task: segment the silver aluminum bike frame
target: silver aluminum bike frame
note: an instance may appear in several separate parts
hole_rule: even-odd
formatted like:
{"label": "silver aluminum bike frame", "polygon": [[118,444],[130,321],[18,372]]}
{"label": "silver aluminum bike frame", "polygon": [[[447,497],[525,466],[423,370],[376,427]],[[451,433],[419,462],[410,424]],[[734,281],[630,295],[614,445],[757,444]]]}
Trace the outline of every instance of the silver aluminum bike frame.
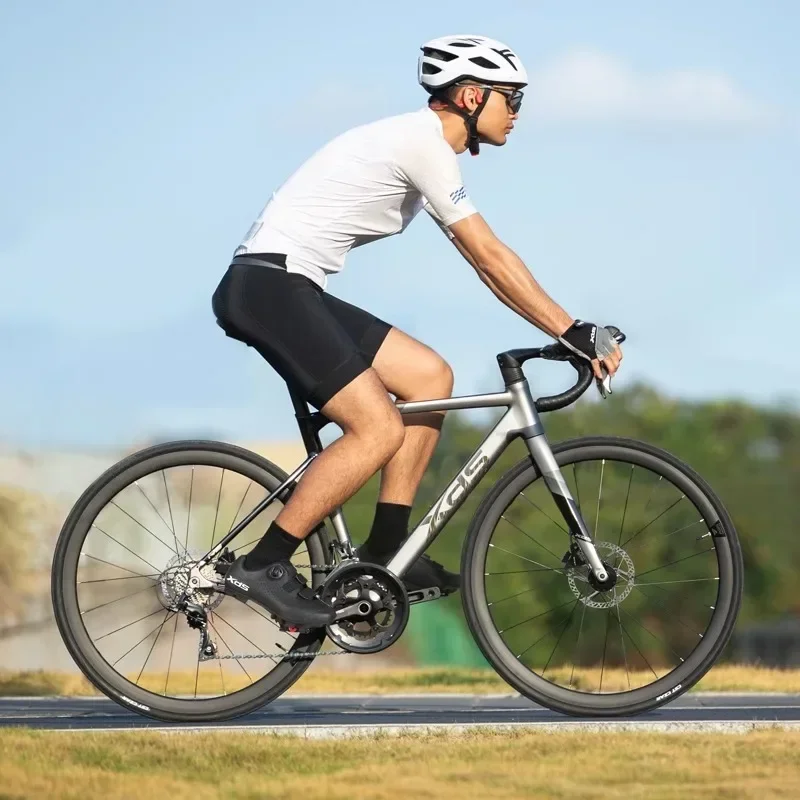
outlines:
{"label": "silver aluminum bike frame", "polygon": [[[428,412],[499,407],[507,407],[506,412],[487,435],[462,469],[444,490],[422,520],[410,534],[386,566],[389,571],[401,578],[410,566],[429,546],[513,439],[518,436],[524,439],[532,459],[540,471],[567,525],[571,536],[577,543],[587,563],[599,581],[605,581],[608,575],[595,549],[590,531],[585,523],[556,462],[549,444],[527,380],[520,371],[518,380],[506,385],[505,392],[401,403],[396,405],[402,415]],[[309,456],[292,474],[196,564],[198,568],[217,557],[229,542],[275,499],[291,489],[322,449],[317,432],[328,422],[319,412],[309,414],[307,405],[290,389],[301,431]],[[340,552],[347,558],[356,559],[355,552],[342,509],[338,507],[329,517],[336,535]]]}

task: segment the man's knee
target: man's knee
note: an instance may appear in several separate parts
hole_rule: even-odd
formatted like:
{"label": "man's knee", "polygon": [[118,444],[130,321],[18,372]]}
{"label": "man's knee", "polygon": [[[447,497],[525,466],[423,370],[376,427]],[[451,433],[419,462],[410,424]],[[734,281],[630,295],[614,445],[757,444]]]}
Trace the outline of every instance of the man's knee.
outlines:
{"label": "man's knee", "polygon": [[384,462],[389,460],[403,444],[405,432],[402,416],[391,399],[377,374],[371,368],[358,377],[331,399],[322,410],[325,415],[336,422],[346,434],[354,435],[363,441],[364,447],[374,454],[375,458]]}
{"label": "man's knee", "polygon": [[409,374],[403,383],[402,396],[398,395],[399,399],[406,400],[440,399],[450,397],[453,391],[454,379],[453,371],[448,362],[432,349],[424,348],[409,367]]}
{"label": "man's knee", "polygon": [[454,381],[453,370],[445,359],[431,349],[426,349],[423,356],[414,363],[414,399],[440,399],[452,396]]}

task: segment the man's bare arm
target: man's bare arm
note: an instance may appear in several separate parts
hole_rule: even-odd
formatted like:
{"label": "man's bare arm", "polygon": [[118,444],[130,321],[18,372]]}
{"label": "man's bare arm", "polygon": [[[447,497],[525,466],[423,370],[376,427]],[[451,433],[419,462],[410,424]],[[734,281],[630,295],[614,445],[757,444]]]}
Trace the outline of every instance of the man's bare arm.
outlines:
{"label": "man's bare arm", "polygon": [[532,324],[555,339],[566,331],[574,322],[570,315],[547,295],[518,256],[497,238],[480,214],[474,214],[449,227],[454,245],[477,272],[478,276],[502,302]]}

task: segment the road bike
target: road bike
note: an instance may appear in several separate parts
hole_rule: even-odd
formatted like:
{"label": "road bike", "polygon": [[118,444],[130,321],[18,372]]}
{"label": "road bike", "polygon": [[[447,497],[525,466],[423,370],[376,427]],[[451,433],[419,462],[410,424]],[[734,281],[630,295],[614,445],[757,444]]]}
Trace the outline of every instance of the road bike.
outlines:
{"label": "road bike", "polygon": [[[594,382],[591,365],[557,343],[545,347],[509,350],[496,356],[505,388],[496,393],[397,404],[400,414],[485,408],[506,409],[471,456],[384,567],[359,561],[341,507],[309,534],[292,560],[318,594],[336,609],[336,618],[328,627],[301,633],[256,605],[225,595],[226,566],[258,541],[313,460],[324,450],[318,434],[329,421],[288,386],[307,458],[290,473],[247,449],[218,441],[175,441],[144,448],[109,468],[78,499],[63,526],[54,553],[51,587],[54,613],[63,641],[81,671],[98,690],[130,710],[159,720],[187,722],[220,721],[242,716],[274,700],[295,683],[316,659],[339,654],[378,653],[401,639],[413,605],[442,598],[438,587],[409,592],[401,580],[407,569],[430,545],[512,441],[523,441],[528,453],[489,489],[470,522],[461,557],[462,602],[466,623],[482,655],[499,676],[524,697],[564,714],[596,718],[635,715],[657,708],[690,689],[717,661],[730,637],[742,601],[743,557],[734,525],[713,489],[687,465],[659,448],[631,439],[593,435],[549,445],[540,415],[574,404]],[[534,399],[522,365],[535,358],[569,363],[578,373],[576,384],[562,394]]]}

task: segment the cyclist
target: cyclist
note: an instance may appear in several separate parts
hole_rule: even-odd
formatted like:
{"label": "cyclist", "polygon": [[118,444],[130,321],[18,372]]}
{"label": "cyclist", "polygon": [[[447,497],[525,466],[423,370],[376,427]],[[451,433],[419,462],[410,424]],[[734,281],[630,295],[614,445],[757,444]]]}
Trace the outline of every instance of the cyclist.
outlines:
{"label": "cyclist", "polygon": [[[225,333],[255,348],[281,376],[342,429],[343,433],[312,462],[288,501],[251,552],[233,561],[226,575],[226,593],[257,602],[287,624],[301,628],[327,625],[335,619],[332,607],[316,597],[289,560],[306,535],[381,469],[380,495],[369,536],[357,553],[362,560],[385,565],[406,537],[413,499],[436,445],[443,420],[442,412],[401,417],[393,399],[408,401],[450,397],[454,375],[445,360],[432,349],[371,314],[328,293],[328,277],[341,271],[348,250],[403,231],[420,210],[426,210],[498,299],[535,326],[592,362],[597,380],[615,374],[623,355],[604,327],[573,319],[543,291],[518,256],[497,238],[473,204],[463,184],[456,156],[468,150],[478,156],[480,144],[504,146],[518,116],[528,76],[517,54],[502,43],[485,37],[456,35],[433,39],[422,46],[417,80],[430,95],[426,107],[351,129],[322,147],[275,192],[243,239],[213,296],[213,311]],[[459,589],[459,576],[422,554],[403,577],[408,589],[438,587],[445,594]]]}

